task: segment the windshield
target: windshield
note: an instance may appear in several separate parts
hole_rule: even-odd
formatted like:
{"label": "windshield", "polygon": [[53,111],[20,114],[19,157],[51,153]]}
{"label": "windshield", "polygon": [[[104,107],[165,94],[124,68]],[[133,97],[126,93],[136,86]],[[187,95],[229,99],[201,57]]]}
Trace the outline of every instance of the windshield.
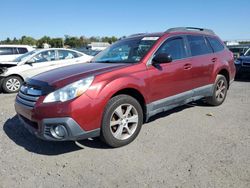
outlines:
{"label": "windshield", "polygon": [[98,54],[92,61],[92,62],[103,63],[136,63],[140,61],[147,53],[159,37],[139,37],[141,38],[125,39],[117,42]]}
{"label": "windshield", "polygon": [[250,56],[250,48],[245,52],[244,56]]}
{"label": "windshield", "polygon": [[20,56],[15,59],[14,62],[21,62],[27,59],[32,55],[37,52],[35,51],[37,50],[32,50],[34,51],[31,51]]}

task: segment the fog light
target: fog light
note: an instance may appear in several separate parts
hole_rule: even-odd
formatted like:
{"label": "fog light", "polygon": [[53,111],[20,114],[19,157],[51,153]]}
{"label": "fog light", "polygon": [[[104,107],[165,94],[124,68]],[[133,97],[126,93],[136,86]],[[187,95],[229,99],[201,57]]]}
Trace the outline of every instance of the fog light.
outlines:
{"label": "fog light", "polygon": [[65,137],[66,137],[67,133],[67,132],[66,128],[62,125],[56,125],[58,126],[53,126],[55,127],[51,128],[51,134],[56,138],[61,139]]}

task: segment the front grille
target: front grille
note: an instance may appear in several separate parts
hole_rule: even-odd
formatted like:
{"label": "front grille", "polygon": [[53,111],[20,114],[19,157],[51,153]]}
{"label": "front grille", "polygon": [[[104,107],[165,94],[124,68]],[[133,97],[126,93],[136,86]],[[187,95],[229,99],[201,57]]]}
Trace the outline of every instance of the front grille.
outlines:
{"label": "front grille", "polygon": [[52,137],[51,133],[50,129],[51,131],[51,126],[49,126],[45,125],[44,128],[44,134],[50,137]]}
{"label": "front grille", "polygon": [[16,102],[25,106],[29,108],[34,108],[35,105],[37,101],[42,94],[41,90],[33,88],[33,87],[25,85],[23,85],[20,89],[20,90],[16,98]]}
{"label": "front grille", "polygon": [[243,61],[242,66],[249,67],[250,67],[250,63],[244,63]]}

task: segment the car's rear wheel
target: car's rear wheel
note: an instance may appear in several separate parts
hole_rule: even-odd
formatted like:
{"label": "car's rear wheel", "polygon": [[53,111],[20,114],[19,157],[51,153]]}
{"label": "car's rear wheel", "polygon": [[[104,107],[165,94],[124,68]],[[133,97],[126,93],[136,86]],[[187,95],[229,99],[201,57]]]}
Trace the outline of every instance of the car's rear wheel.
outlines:
{"label": "car's rear wheel", "polygon": [[14,93],[18,92],[21,86],[22,82],[23,82],[21,78],[17,76],[8,76],[10,77],[5,78],[2,84],[2,88],[4,92],[9,93]]}
{"label": "car's rear wheel", "polygon": [[101,132],[101,137],[109,146],[114,147],[118,147],[129,144],[131,142],[136,138],[140,131],[143,121],[143,114],[141,106],[137,100],[130,96],[126,95],[119,95],[112,98],[108,103],[105,109],[102,123]]}
{"label": "car's rear wheel", "polygon": [[225,76],[221,75],[217,75],[217,76],[214,87],[213,91],[213,95],[211,97],[207,97],[206,100],[208,104],[215,106],[217,106],[223,103],[225,99],[227,94],[228,84],[227,80],[226,80]]}

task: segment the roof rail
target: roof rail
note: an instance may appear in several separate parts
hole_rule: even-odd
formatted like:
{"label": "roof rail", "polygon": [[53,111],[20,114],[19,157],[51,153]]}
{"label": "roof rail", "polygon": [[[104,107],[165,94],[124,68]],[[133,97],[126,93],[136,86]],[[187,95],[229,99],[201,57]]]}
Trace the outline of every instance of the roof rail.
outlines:
{"label": "roof rail", "polygon": [[192,31],[198,32],[202,32],[208,34],[215,34],[213,30],[209,29],[202,28],[192,27],[178,27],[174,28],[171,28],[165,31],[165,33],[174,32],[180,31],[191,32],[191,31],[194,32]]}

